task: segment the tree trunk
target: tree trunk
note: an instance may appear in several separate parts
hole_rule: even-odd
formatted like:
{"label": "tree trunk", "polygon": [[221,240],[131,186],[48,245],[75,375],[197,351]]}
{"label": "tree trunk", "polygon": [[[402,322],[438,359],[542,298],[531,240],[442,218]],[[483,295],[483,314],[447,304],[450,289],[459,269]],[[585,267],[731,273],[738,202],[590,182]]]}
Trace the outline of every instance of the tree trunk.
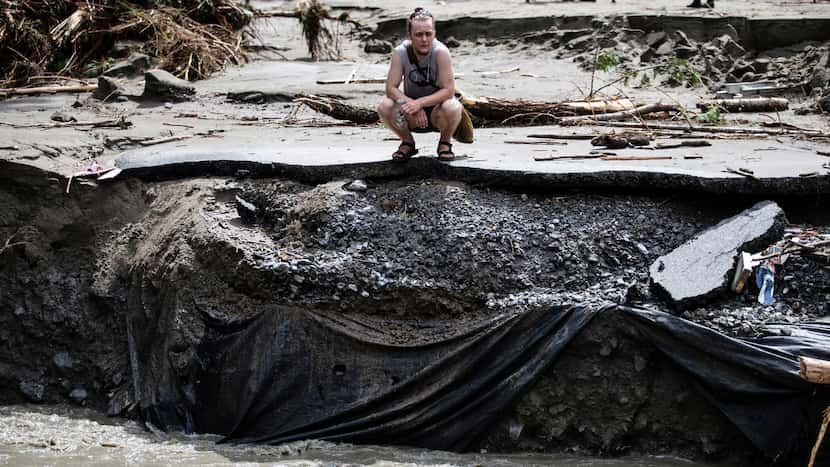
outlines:
{"label": "tree trunk", "polygon": [[771,112],[788,110],[788,100],[784,98],[764,97],[758,97],[756,98],[718,99],[706,100],[697,103],[697,107],[702,111],[706,111],[714,107],[725,112]]}

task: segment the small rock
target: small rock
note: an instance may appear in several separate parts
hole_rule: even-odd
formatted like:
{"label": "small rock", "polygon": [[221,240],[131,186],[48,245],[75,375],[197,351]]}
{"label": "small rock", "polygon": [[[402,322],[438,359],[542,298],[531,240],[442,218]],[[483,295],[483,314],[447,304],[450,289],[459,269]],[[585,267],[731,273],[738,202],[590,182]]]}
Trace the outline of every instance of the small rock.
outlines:
{"label": "small rock", "polygon": [[675,54],[678,58],[685,59],[689,59],[699,54],[699,50],[695,47],[685,46],[675,48]]}
{"label": "small rock", "polygon": [[55,366],[61,369],[72,369],[74,362],[69,353],[65,352],[59,352],[54,355],[53,360]]}
{"label": "small rock", "polygon": [[257,219],[257,214],[258,210],[254,204],[247,201],[240,197],[241,196],[235,195],[236,206],[237,212],[240,217],[244,223],[255,223]]}
{"label": "small rock", "polygon": [[77,403],[82,404],[88,397],[88,392],[83,388],[76,388],[71,391],[68,397]]}
{"label": "small rock", "polygon": [[449,48],[456,48],[461,46],[461,43],[455,38],[451,36],[444,40],[444,44]]}
{"label": "small rock", "polygon": [[714,40],[714,44],[720,51],[733,59],[740,57],[746,54],[746,50],[730,36],[725,34]]}
{"label": "small rock", "polygon": [[64,112],[56,111],[49,117],[53,121],[65,123],[71,122],[75,122],[78,120],[73,116]]}
{"label": "small rock", "polygon": [[366,191],[368,188],[366,182],[360,179],[356,179],[346,186],[345,189],[349,191],[360,192]]}
{"label": "small rock", "polygon": [[377,39],[370,39],[363,48],[366,53],[388,54],[392,52],[392,47],[389,42]]}
{"label": "small rock", "polygon": [[641,252],[642,255],[647,256],[649,253],[648,249],[641,243],[638,242],[636,245],[637,249]]}
{"label": "small rock", "polygon": [[651,48],[656,48],[663,44],[668,38],[666,31],[656,31],[649,33],[646,37],[646,41],[647,45]]}
{"label": "small rock", "polygon": [[38,403],[43,401],[45,387],[43,385],[38,383],[21,381],[19,384],[19,389],[21,392],[29,401]]}
{"label": "small rock", "polygon": [[657,56],[663,56],[672,55],[674,52],[674,48],[671,42],[667,41],[662,44],[654,51]]}
{"label": "small rock", "polygon": [[675,40],[678,46],[687,47],[693,47],[693,45],[686,34],[682,30],[678,30],[674,32]]}

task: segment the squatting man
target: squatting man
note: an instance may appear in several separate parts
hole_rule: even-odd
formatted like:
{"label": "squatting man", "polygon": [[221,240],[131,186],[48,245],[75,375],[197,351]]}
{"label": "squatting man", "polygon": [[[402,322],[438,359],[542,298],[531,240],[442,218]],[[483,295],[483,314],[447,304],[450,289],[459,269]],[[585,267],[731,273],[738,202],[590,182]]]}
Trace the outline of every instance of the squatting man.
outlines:
{"label": "squatting man", "polygon": [[[412,133],[440,132],[440,136],[436,152],[439,159],[447,161],[455,158],[450,141],[462,121],[463,107],[455,98],[455,87],[454,74],[450,53],[447,47],[436,39],[435,22],[431,13],[423,8],[416,8],[407,19],[407,40],[394,49],[385,86],[386,96],[378,107],[378,112],[383,123],[400,138],[401,143],[392,156],[395,161],[406,161],[418,152]],[[399,87],[402,80],[404,84],[402,92]]]}

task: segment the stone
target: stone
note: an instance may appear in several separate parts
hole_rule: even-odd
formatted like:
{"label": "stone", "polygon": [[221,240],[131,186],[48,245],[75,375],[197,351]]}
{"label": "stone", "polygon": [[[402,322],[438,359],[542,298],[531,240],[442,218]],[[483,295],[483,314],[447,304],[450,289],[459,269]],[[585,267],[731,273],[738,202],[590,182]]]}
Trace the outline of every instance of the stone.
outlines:
{"label": "stone", "polygon": [[725,34],[715,39],[714,44],[724,54],[734,59],[742,56],[746,54],[746,50],[730,36]]}
{"label": "stone", "polygon": [[152,61],[150,57],[144,54],[138,53],[132,53],[127,59],[117,62],[103,72],[104,76],[117,77],[127,77],[139,75],[149,69]]}
{"label": "stone", "polygon": [[678,58],[685,59],[689,59],[697,55],[698,55],[698,50],[696,47],[688,46],[680,46],[675,49],[675,54]]}
{"label": "stone", "polygon": [[651,285],[655,292],[667,300],[671,307],[677,311],[682,311],[702,305],[728,290],[739,251],[758,252],[783,236],[785,221],[785,214],[778,205],[770,201],[764,201],[701,232],[673,251],[658,258],[650,267]]}
{"label": "stone", "polygon": [[195,94],[195,90],[192,84],[187,81],[178,78],[166,71],[159,69],[154,69],[145,73],[145,88],[142,97],[146,99],[169,99],[177,101],[188,100]]}
{"label": "stone", "polygon": [[94,98],[105,101],[109,99],[114,99],[122,95],[123,90],[115,79],[105,76],[100,76],[98,79],[98,88],[91,94]]}
{"label": "stone", "polygon": [[257,218],[257,209],[255,205],[251,203],[236,195],[235,198],[237,212],[244,223],[251,224],[256,222]]}
{"label": "stone", "polygon": [[461,46],[461,43],[455,38],[451,36],[447,38],[443,41],[445,45],[449,48],[456,48]]}
{"label": "stone", "polygon": [[561,36],[561,40],[566,43],[571,41],[577,38],[591,34],[594,31],[591,29],[575,29],[571,30],[560,30]]}
{"label": "stone", "polygon": [[674,54],[674,48],[671,42],[666,41],[659,46],[655,51],[656,56],[666,56]]}
{"label": "stone", "polygon": [[377,39],[371,39],[364,45],[364,50],[366,53],[387,54],[391,53],[392,47],[389,42]]}
{"label": "stone", "polygon": [[74,361],[70,355],[66,352],[60,352],[55,354],[53,358],[53,362],[57,368],[64,369],[70,369],[74,366]]}
{"label": "stone", "polygon": [[693,45],[686,34],[681,30],[677,30],[672,34],[674,34],[675,40],[678,46],[689,47],[693,47]]}
{"label": "stone", "polygon": [[665,31],[656,31],[649,33],[646,37],[646,41],[647,45],[651,48],[657,48],[667,40],[668,36]]}
{"label": "stone", "polygon": [[74,388],[69,394],[69,398],[79,404],[83,403],[88,397],[87,391],[83,388]]}
{"label": "stone", "polygon": [[59,111],[55,111],[49,118],[53,121],[64,123],[72,122],[76,122],[77,120],[75,117],[67,113]]}
{"label": "stone", "polygon": [[24,396],[31,402],[35,402],[38,403],[43,401],[45,388],[42,384],[37,383],[33,382],[21,381],[19,384],[19,389]]}
{"label": "stone", "polygon": [[345,189],[349,191],[360,192],[367,191],[368,187],[365,181],[357,179],[346,185]]}
{"label": "stone", "polygon": [[752,67],[755,71],[755,72],[763,74],[768,72],[770,67],[771,61],[765,58],[758,58],[751,63]]}

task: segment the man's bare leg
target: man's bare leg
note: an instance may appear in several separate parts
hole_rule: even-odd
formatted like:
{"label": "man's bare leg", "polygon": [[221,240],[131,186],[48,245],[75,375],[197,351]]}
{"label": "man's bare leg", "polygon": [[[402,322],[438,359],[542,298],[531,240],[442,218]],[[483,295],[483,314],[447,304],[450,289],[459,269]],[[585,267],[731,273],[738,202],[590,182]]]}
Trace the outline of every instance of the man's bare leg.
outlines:
{"label": "man's bare leg", "polygon": [[[452,153],[451,144],[445,144],[451,142],[451,139],[461,121],[462,115],[462,104],[453,98],[447,100],[436,106],[433,110],[431,115],[432,125],[440,131],[440,135],[438,148],[439,156],[442,151],[448,151]],[[446,155],[445,159],[450,159],[455,156]]]}
{"label": "man's bare leg", "polygon": [[404,128],[399,128],[396,121],[397,113],[395,102],[386,96],[379,105],[377,110],[381,120],[387,128],[388,128],[400,138],[402,143],[399,147],[395,154],[393,154],[393,158],[400,159],[407,159],[418,152],[415,145],[413,136],[407,123]]}

